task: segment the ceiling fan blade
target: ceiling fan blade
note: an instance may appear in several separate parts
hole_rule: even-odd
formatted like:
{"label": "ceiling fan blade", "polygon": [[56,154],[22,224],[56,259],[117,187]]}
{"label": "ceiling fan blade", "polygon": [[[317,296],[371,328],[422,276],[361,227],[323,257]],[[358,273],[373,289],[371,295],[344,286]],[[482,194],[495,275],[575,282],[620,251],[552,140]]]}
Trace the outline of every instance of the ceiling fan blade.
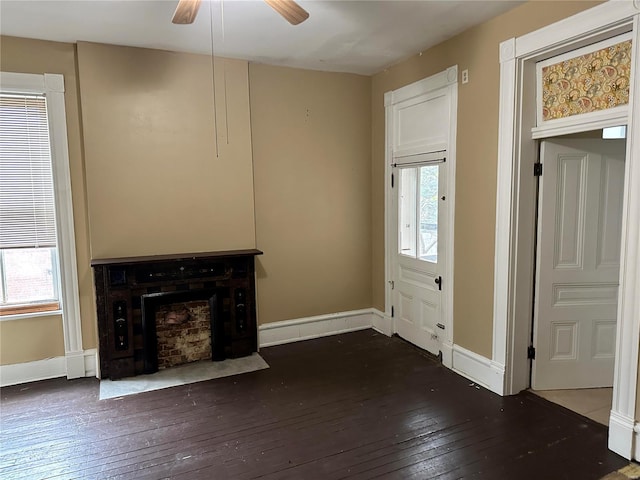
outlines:
{"label": "ceiling fan blade", "polygon": [[172,19],[172,23],[177,24],[192,24],[196,17],[198,10],[200,6],[201,0],[180,0],[177,6]]}
{"label": "ceiling fan blade", "polygon": [[309,13],[292,0],[263,0],[289,22],[293,25],[297,25],[305,20],[309,17]]}

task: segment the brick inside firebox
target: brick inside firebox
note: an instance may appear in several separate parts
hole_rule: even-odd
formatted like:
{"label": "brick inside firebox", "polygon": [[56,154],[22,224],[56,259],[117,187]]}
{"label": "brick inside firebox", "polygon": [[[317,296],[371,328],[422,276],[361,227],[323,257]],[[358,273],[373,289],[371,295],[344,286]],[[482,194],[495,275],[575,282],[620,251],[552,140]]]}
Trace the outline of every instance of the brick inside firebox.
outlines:
{"label": "brick inside firebox", "polygon": [[[211,340],[210,309],[207,301],[192,301],[181,303],[159,306],[156,311],[156,324],[158,363],[158,368],[163,369],[187,363],[203,360],[211,360]],[[185,309],[188,314],[187,319],[182,323],[174,323],[176,319],[180,320],[184,317]]]}

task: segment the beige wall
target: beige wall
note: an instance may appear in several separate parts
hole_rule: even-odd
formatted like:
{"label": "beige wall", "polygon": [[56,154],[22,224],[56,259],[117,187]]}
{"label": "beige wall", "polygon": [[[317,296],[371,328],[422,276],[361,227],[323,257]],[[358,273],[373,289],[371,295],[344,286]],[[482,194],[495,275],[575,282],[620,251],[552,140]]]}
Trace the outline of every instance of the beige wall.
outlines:
{"label": "beige wall", "polygon": [[92,258],[103,258],[171,253],[184,253],[255,248],[253,183],[247,61],[217,59],[216,64],[216,85],[218,157],[216,151],[213,105],[211,56],[207,56],[79,42],[77,47],[79,68]]}
{"label": "beige wall", "polygon": [[[79,107],[78,83],[76,73],[75,46],[70,44],[6,37],[0,37],[0,70],[9,72],[30,73],[55,73],[65,75],[65,101],[75,229],[76,244],[83,336],[83,347],[87,349],[96,347],[96,326],[92,274],[89,264],[90,260],[81,130]],[[61,318],[53,316],[29,320],[16,320],[3,323],[1,329],[0,364],[10,364],[40,359],[64,354]]]}
{"label": "beige wall", "polygon": [[61,316],[47,316],[0,322],[0,365],[13,364],[38,360],[65,355],[64,342]]}
{"label": "beige wall", "polygon": [[[251,69],[252,104],[250,113],[248,64],[243,61],[218,59],[215,66],[219,156],[216,157],[210,57],[86,43],[75,45],[10,38],[2,38],[2,71],[64,73],[67,87],[66,97],[85,349],[96,347],[96,325],[90,258],[248,248],[259,247],[266,252],[258,261],[259,318],[261,323],[367,307],[371,305],[370,280],[371,154],[370,78],[356,75],[325,73],[254,65]],[[64,355],[60,316],[3,323],[0,361],[3,365]],[[255,214],[252,155],[251,126],[255,137]]]}
{"label": "beige wall", "polygon": [[251,64],[250,69],[251,104],[255,181],[257,244],[265,253],[258,260],[258,303],[260,324],[308,316],[370,307],[371,249],[371,179],[370,78],[356,75],[319,72]]}
{"label": "beige wall", "polygon": [[455,343],[491,359],[492,339],[494,244],[498,126],[499,80],[499,43],[515,36],[519,36],[591,7],[601,2],[552,2],[534,1],[523,5],[457,36],[374,76],[372,87],[372,209],[372,239],[372,284],[373,306],[384,309],[384,117],[383,96],[385,92],[396,89],[439,72],[457,63],[460,71],[468,68],[470,82],[464,85],[459,84],[458,100],[456,198],[454,289],[454,339]]}

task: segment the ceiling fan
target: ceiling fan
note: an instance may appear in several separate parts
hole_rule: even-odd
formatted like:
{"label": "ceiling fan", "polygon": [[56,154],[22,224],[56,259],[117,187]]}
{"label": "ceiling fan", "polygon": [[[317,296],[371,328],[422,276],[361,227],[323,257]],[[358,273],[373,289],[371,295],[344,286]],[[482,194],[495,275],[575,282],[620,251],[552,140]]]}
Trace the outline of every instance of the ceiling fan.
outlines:
{"label": "ceiling fan", "polygon": [[[292,25],[296,25],[304,21],[309,17],[309,13],[301,7],[293,0],[263,0]],[[202,0],[179,0],[176,10],[172,19],[172,23],[177,24],[190,24],[194,22]]]}

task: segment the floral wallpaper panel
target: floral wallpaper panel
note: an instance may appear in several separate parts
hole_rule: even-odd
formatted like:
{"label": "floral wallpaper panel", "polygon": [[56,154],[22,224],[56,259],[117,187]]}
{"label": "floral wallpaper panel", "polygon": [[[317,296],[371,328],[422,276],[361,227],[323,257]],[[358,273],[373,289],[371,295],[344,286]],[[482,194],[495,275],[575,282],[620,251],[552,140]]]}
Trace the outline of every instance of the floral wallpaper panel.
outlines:
{"label": "floral wallpaper panel", "polygon": [[568,117],[574,115],[609,109],[621,105],[628,104],[629,98],[631,59],[631,39],[597,51],[542,68],[542,117],[544,121]]}

